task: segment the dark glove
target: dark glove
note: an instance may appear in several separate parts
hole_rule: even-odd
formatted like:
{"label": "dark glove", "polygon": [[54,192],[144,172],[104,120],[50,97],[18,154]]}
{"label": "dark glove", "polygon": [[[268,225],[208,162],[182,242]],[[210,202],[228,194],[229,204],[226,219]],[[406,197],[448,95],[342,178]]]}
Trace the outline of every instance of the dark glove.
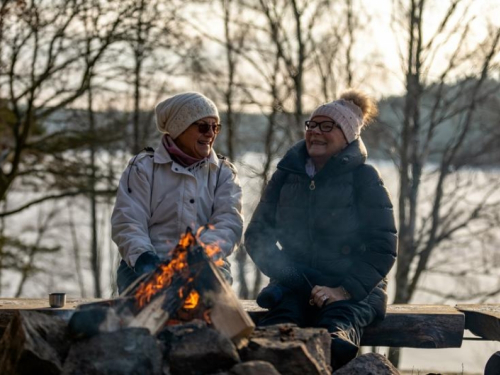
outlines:
{"label": "dark glove", "polygon": [[274,278],[281,284],[300,293],[308,295],[311,293],[313,287],[317,285],[322,285],[331,286],[330,280],[319,271],[315,269],[297,264],[292,265],[280,268]]}
{"label": "dark glove", "polygon": [[274,278],[281,284],[299,293],[307,295],[311,293],[312,287],[308,283],[304,276],[303,271],[300,267],[296,266],[287,266],[279,269]]}
{"label": "dark glove", "polygon": [[283,297],[284,287],[277,284],[273,284],[271,283],[264,288],[263,288],[257,297],[256,301],[259,307],[270,309],[277,305],[281,301]]}
{"label": "dark glove", "polygon": [[135,264],[134,271],[139,275],[145,274],[155,270],[160,261],[159,257],[153,252],[149,251],[140,255]]}

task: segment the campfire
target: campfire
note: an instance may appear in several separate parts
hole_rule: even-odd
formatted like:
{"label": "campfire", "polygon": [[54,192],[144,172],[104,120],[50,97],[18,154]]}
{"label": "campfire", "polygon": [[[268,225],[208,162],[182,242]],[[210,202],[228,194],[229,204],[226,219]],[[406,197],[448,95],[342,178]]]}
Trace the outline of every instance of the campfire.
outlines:
{"label": "campfire", "polygon": [[[185,234],[181,237],[179,243],[173,251],[171,260],[165,262],[159,265],[156,271],[147,278],[147,280],[143,280],[139,286],[135,291],[135,297],[138,302],[139,309],[145,306],[155,295],[171,285],[174,276],[189,272],[188,252],[192,249],[199,243],[208,258],[212,260],[221,253],[219,245],[205,245],[199,240],[199,236],[206,228],[204,227],[199,229],[196,238],[189,228]],[[200,297],[196,290],[192,290],[186,299],[183,308],[188,309],[194,309],[197,305]],[[179,296],[182,300],[185,292],[181,287],[179,290]],[[223,262],[221,258],[215,261],[215,265],[220,266]],[[187,283],[192,283],[193,279],[189,278]],[[130,294],[130,289],[123,294]],[[211,225],[207,229],[214,229]]]}
{"label": "campfire", "polygon": [[[139,278],[112,303],[112,307],[120,319],[122,327],[141,327],[146,328],[155,336],[163,327],[197,319],[202,320],[229,338],[237,345],[254,331],[254,324],[239,302],[236,296],[217,268],[223,262],[219,246],[211,244],[204,244],[199,238],[201,233],[205,230],[210,230],[214,227],[202,227],[195,235],[189,227],[173,251],[169,260],[159,264],[156,270]],[[92,305],[81,308],[93,307]]]}

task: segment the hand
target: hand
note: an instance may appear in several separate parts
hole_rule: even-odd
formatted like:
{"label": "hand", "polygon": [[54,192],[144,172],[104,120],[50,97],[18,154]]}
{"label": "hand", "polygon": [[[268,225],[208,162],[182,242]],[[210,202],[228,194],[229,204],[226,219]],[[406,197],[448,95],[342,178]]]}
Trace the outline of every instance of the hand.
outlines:
{"label": "hand", "polygon": [[311,299],[318,308],[320,308],[331,303],[339,301],[348,299],[342,287],[337,287],[333,288],[324,286],[315,286],[312,290],[311,295]]}
{"label": "hand", "polygon": [[149,251],[140,255],[135,264],[134,269],[135,273],[139,275],[145,274],[155,270],[160,261],[159,257],[153,252]]}

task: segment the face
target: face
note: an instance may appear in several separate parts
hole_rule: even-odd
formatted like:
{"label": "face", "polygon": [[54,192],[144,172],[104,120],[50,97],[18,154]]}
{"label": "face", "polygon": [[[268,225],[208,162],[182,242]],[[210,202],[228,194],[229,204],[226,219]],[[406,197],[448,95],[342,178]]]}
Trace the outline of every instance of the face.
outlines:
{"label": "face", "polygon": [[[348,145],[347,141],[344,134],[340,128],[336,126],[329,132],[322,132],[318,126],[313,129],[306,131],[305,137],[307,150],[314,163],[322,166],[333,156],[337,154]],[[332,121],[331,118],[324,116],[316,116],[310,120],[317,122]]]}
{"label": "face", "polygon": [[217,125],[217,119],[213,117],[205,117],[195,122],[195,124],[190,125],[184,132],[175,139],[175,143],[183,152],[192,157],[199,159],[205,158],[209,156],[214,142],[217,136],[211,127],[207,133],[200,133],[197,124],[202,123],[213,125]]}

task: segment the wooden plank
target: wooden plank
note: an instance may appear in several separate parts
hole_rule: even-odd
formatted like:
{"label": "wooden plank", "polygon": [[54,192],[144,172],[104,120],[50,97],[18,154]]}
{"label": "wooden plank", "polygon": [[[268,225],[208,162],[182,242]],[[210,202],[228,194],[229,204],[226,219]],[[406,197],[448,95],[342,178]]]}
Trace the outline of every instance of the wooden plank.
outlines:
{"label": "wooden plank", "polygon": [[3,312],[11,310],[13,311],[22,310],[44,310],[57,312],[58,311],[74,310],[75,307],[81,304],[102,301],[102,299],[92,298],[68,298],[64,307],[60,308],[50,308],[48,300],[48,295],[46,299],[40,298],[0,298],[0,312]]}
{"label": "wooden plank", "polygon": [[[375,323],[366,328],[360,345],[367,346],[380,346],[426,348],[445,348],[461,346],[465,324],[465,315],[448,305],[389,305],[385,321]],[[265,315],[266,310],[257,306],[255,301],[248,300],[242,302],[245,309],[256,323]]]}
{"label": "wooden plank", "polygon": [[465,325],[465,319],[464,314],[458,311],[453,307],[445,305],[390,305],[388,308],[386,319],[380,322],[375,323],[366,328],[360,345],[371,346],[409,347],[418,348],[456,348],[461,347]]}
{"label": "wooden plank", "polygon": [[456,306],[457,309],[465,314],[465,328],[469,330],[477,336],[490,340],[500,341],[500,304],[462,304]]}

